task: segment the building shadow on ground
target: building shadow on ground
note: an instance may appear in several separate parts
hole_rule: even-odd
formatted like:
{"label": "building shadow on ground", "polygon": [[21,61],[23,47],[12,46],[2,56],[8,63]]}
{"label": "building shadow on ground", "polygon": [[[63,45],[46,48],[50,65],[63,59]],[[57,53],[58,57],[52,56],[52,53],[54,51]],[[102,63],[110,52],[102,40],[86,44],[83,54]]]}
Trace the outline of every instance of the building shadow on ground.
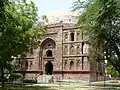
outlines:
{"label": "building shadow on ground", "polygon": [[[32,86],[32,84],[6,84],[4,88],[4,90],[58,90],[54,88],[55,87],[47,86]],[[2,87],[0,87],[0,90],[2,90]]]}

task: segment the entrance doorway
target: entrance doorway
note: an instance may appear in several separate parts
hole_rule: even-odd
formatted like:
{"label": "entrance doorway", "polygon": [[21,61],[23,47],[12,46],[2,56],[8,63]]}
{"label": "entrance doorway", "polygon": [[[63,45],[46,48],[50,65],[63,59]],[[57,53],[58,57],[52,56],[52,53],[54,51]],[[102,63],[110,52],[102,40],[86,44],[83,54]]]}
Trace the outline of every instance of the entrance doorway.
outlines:
{"label": "entrance doorway", "polygon": [[50,62],[52,61],[48,61],[45,66],[45,74],[50,75],[52,75],[53,69],[53,64]]}

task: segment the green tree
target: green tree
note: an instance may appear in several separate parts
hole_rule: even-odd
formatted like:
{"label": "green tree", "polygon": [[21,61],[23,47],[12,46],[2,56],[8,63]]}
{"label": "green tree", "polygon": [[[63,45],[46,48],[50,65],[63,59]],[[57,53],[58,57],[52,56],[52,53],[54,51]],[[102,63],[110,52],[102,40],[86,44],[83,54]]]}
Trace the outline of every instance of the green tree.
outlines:
{"label": "green tree", "polygon": [[106,67],[107,73],[107,74],[112,76],[113,77],[118,77],[119,76],[118,71],[116,71],[114,67],[112,66],[114,65],[110,65],[112,64],[108,62]]}
{"label": "green tree", "polygon": [[120,47],[119,49],[120,45],[120,0],[85,0],[88,2],[82,2],[82,4],[81,5],[81,0],[77,0],[79,1],[76,1],[73,8],[75,8],[72,10],[80,10],[82,7],[83,12],[79,15],[78,20],[78,24],[84,32],[85,30],[86,32],[89,37],[90,42],[93,47],[93,56],[98,58],[96,59],[99,60],[103,60],[107,59],[110,64],[120,73]]}
{"label": "green tree", "polygon": [[0,21],[0,56],[0,65],[2,80],[2,87],[4,87],[4,71],[7,70],[12,70],[11,65],[11,61],[12,63],[13,57],[14,57],[23,56],[26,52],[30,52],[31,50],[35,48],[39,45],[39,41],[41,38],[43,31],[44,31],[41,25],[38,24],[40,24],[37,19],[38,19],[37,12],[37,8],[33,2],[32,1],[22,0],[12,0],[6,1],[8,0],[3,0],[1,1],[0,2],[0,16],[1,14]]}

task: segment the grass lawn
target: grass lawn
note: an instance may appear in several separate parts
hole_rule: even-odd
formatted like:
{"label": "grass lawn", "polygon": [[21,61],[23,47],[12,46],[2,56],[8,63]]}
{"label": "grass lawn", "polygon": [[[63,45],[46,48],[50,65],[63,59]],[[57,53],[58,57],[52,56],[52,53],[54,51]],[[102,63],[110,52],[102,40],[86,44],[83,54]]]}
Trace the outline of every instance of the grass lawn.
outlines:
{"label": "grass lawn", "polygon": [[91,86],[96,86],[100,87],[105,85],[105,87],[120,87],[120,83],[112,83],[106,82],[108,83],[104,82],[106,83],[102,82],[97,82],[99,83],[91,83]]}
{"label": "grass lawn", "polygon": [[[19,84],[9,84],[5,85],[5,86],[4,90],[57,90],[55,89],[50,88],[52,87],[46,86],[27,86],[24,84],[25,85]],[[2,90],[1,86],[0,89],[1,90]]]}
{"label": "grass lawn", "polygon": [[[9,84],[5,85],[5,86],[4,90],[76,90],[77,89],[69,87],[57,86],[28,86],[24,84]],[[3,90],[1,87],[0,86],[0,90]]]}
{"label": "grass lawn", "polygon": [[[85,84],[81,85],[81,83],[77,83],[75,84],[78,84],[79,87],[74,87],[74,85],[75,83],[71,83],[68,85],[67,83],[67,86],[64,86],[65,83],[61,83],[60,87],[57,82],[55,85],[58,85],[56,86],[55,87],[53,83],[53,86],[49,86],[49,83],[48,85],[47,83],[48,86],[37,86],[39,85],[36,86],[32,84],[6,84],[4,90],[116,90],[120,90],[120,88],[118,89],[112,87],[120,87],[120,83],[106,83],[105,86],[109,87],[108,86],[111,88],[107,88],[109,89],[103,87],[104,85],[104,83],[103,82],[101,83],[91,83],[91,86],[98,86],[96,88],[94,87],[95,88],[87,86],[89,84],[83,85]],[[1,87],[0,86],[0,90],[3,90]],[[70,86],[73,85],[73,87]],[[88,87],[85,87],[86,86]],[[103,88],[100,88],[101,87]]]}

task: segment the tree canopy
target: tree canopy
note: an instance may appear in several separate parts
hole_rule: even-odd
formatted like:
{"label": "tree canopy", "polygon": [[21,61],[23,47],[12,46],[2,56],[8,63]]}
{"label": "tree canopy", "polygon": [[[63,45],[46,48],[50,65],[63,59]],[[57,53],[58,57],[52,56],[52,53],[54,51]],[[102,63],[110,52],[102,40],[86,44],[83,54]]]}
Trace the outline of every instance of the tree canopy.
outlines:
{"label": "tree canopy", "polygon": [[85,30],[86,32],[89,37],[89,41],[90,41],[93,48],[92,52],[94,57],[97,57],[97,60],[108,60],[115,69],[120,73],[120,39],[120,0],[86,0],[86,2],[82,2],[82,0],[78,0],[74,3],[73,10],[81,10],[82,8],[82,13],[79,14],[78,19],[78,24],[84,32]]}
{"label": "tree canopy", "polygon": [[35,6],[34,2],[33,2],[29,0],[1,0],[0,3],[0,37],[0,66],[2,77],[2,81],[4,81],[4,71],[5,69],[10,70],[11,68],[11,63],[14,57],[22,56],[27,52],[29,52],[35,48],[39,45],[39,40],[40,40],[44,30],[38,21],[37,11],[37,7]]}

